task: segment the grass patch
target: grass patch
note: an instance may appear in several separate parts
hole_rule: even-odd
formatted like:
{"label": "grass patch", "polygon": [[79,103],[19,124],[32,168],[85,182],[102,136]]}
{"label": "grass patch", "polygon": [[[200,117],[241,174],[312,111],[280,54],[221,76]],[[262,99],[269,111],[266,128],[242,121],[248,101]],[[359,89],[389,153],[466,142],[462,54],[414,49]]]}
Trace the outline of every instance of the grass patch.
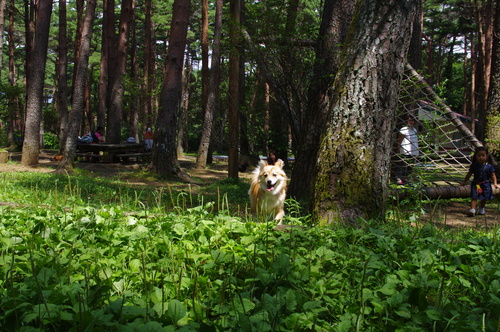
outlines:
{"label": "grass patch", "polygon": [[497,331],[500,311],[500,230],[451,232],[428,225],[416,229],[404,217],[387,224],[368,220],[358,228],[340,227],[313,227],[295,202],[287,202],[289,212],[285,223],[301,225],[286,232],[273,231],[274,223],[255,219],[238,212],[246,204],[248,185],[243,181],[225,180],[202,189],[175,190],[171,187],[138,189],[123,183],[79,175],[72,177],[52,174],[2,173],[0,179],[2,188],[0,212],[0,326],[7,331],[94,331],[103,330],[158,331],[453,331]]}

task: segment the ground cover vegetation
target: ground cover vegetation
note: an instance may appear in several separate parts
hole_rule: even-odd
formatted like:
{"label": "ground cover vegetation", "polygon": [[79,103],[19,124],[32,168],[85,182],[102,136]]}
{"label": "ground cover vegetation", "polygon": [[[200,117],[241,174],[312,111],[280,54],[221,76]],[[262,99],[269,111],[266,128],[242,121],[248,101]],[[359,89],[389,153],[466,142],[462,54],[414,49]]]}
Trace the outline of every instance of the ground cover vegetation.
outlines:
{"label": "ground cover vegetation", "polygon": [[408,208],[393,207],[387,223],[374,220],[360,221],[357,227],[332,226],[320,227],[313,225],[294,202],[288,202],[287,224],[298,226],[285,232],[274,230],[274,224],[245,214],[248,183],[243,180],[225,180],[195,191],[187,187],[140,187],[121,182],[115,178],[90,177],[86,174],[68,176],[49,173],[4,173],[0,174],[0,297],[0,328],[6,331],[110,331],[446,331],[498,331],[500,310],[500,229],[450,231],[427,224],[409,223]]}

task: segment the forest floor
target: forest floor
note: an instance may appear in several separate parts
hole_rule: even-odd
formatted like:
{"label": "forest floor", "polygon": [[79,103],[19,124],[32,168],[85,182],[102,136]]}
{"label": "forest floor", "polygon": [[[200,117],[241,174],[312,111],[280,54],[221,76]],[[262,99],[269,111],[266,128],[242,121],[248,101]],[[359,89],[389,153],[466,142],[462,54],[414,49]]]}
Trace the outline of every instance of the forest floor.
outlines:
{"label": "forest floor", "polygon": [[[487,203],[485,216],[468,217],[464,214],[469,210],[469,200],[446,200],[424,204],[423,208],[425,212],[419,219],[419,223],[432,223],[439,227],[450,228],[489,228],[495,226],[500,226],[500,197],[496,197],[494,201]],[[227,162],[219,161],[212,164],[206,169],[195,169],[195,157],[185,156],[179,159],[180,165],[190,176],[198,181],[198,186],[205,186],[221,180],[227,177]],[[49,173],[55,171],[60,162],[54,160],[55,152],[51,150],[41,150],[38,166],[30,167],[21,165],[21,152],[9,152],[9,163],[0,164],[0,172],[21,172],[25,171]],[[141,169],[147,171],[147,166],[135,163],[116,163],[108,164],[104,163],[78,162],[76,167],[90,172],[96,176],[108,177],[129,178],[131,173],[136,173]],[[133,185],[163,186],[165,182],[157,180],[153,177],[144,176],[139,180],[134,176]],[[246,179],[250,178],[252,172],[248,171],[244,173],[240,173],[240,177]]]}

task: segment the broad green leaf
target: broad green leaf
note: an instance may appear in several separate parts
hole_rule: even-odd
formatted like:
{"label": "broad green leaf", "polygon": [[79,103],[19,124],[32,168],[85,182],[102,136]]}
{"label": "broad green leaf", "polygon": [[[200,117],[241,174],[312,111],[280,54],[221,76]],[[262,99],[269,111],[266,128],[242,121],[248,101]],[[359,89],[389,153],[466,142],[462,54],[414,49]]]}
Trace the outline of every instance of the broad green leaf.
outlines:
{"label": "broad green leaf", "polygon": [[425,311],[427,316],[431,319],[437,321],[439,321],[441,318],[441,314],[438,310],[434,309],[429,309]]}
{"label": "broad green leaf", "polygon": [[175,299],[171,300],[168,304],[168,308],[167,315],[174,323],[176,323],[186,315],[186,310],[183,304],[179,301]]}
{"label": "broad green leaf", "polygon": [[129,268],[131,272],[136,272],[140,271],[141,267],[141,261],[138,259],[134,259],[129,262]]}
{"label": "broad green leaf", "polygon": [[395,310],[395,313],[400,316],[406,318],[411,318],[411,314],[408,308],[404,307],[399,307],[399,308]]}
{"label": "broad green leaf", "polygon": [[255,306],[255,304],[250,300],[246,298],[242,298],[241,301],[239,299],[235,299],[234,304],[234,311],[241,313],[247,313],[252,310]]}

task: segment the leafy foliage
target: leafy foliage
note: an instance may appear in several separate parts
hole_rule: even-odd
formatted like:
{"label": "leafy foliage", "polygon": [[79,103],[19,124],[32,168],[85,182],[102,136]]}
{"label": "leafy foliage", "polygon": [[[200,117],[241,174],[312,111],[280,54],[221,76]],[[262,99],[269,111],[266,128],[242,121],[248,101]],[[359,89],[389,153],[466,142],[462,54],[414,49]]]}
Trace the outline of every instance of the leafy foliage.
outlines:
{"label": "leafy foliage", "polygon": [[[499,229],[482,234],[474,231],[455,233],[444,232],[429,225],[419,228],[410,227],[405,221],[383,224],[368,221],[360,228],[335,228],[305,227],[308,219],[293,212],[298,208],[291,205],[287,223],[299,225],[284,233],[273,230],[274,223],[236,217],[227,209],[213,207],[224,206],[224,194],[215,201],[204,201],[186,192],[139,190],[120,184],[81,177],[71,178],[57,175],[5,174],[0,175],[2,188],[0,214],[0,326],[5,330],[50,330],[213,331],[351,331],[355,330],[418,331],[469,331],[474,330],[497,331],[500,310]],[[230,188],[243,194],[246,189],[241,183],[223,183],[222,188]]]}

